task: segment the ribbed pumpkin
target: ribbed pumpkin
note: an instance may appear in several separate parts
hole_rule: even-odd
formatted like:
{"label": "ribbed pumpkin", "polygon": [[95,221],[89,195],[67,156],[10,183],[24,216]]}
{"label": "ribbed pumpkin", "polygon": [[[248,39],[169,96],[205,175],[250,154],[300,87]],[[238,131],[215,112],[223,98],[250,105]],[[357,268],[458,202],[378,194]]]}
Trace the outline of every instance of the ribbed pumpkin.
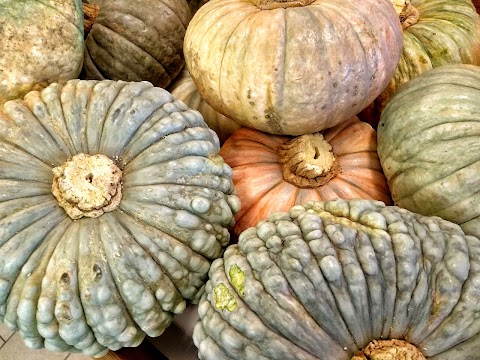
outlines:
{"label": "ribbed pumpkin", "polygon": [[100,5],[100,9],[86,40],[84,67],[85,79],[109,79],[131,81],[148,81],[159,87],[167,87],[180,72],[185,63],[183,53],[183,42],[186,28],[191,17],[189,8],[186,0],[104,0]]}
{"label": "ribbed pumpkin", "polygon": [[212,262],[205,294],[199,304],[200,321],[195,325],[193,337],[201,360],[368,360],[426,360],[477,360],[480,341],[480,321],[477,316],[480,306],[478,301],[480,268],[480,240],[472,236],[466,236],[457,225],[436,217],[427,217],[375,201],[339,199],[327,202],[311,202],[293,207],[289,212],[277,212],[241,234],[238,244],[228,247],[223,257]]}
{"label": "ribbed pumpkin", "polygon": [[145,82],[86,81],[72,80],[64,86],[52,84],[41,92],[31,92],[22,100],[7,101],[0,114],[0,319],[13,330],[18,330],[28,346],[56,351],[82,352],[97,357],[125,346],[137,346],[146,335],[157,336],[170,324],[173,314],[183,312],[187,300],[196,302],[204,290],[204,283],[211,260],[221,255],[229,240],[228,228],[234,224],[233,216],[239,208],[238,198],[232,194],[231,170],[218,155],[218,138],[206,125],[198,112],[190,110],[166,91]]}
{"label": "ribbed pumpkin", "polygon": [[242,208],[237,215],[234,230],[237,235],[275,211],[286,211],[296,204],[302,204],[309,200],[330,200],[336,198],[358,198],[380,200],[390,204],[389,190],[376,151],[376,134],[371,126],[353,117],[347,121],[320,133],[299,136],[295,138],[268,134],[251,129],[243,128],[234,133],[221,148],[220,154],[233,170],[233,180],[237,195],[241,200]]}
{"label": "ribbed pumpkin", "polygon": [[175,81],[169,89],[169,90],[174,97],[182,101],[191,109],[198,110],[202,115],[204,120],[211,129],[215,131],[219,138],[221,144],[223,144],[228,137],[241,127],[238,123],[226,117],[212,108],[200,95],[188,71],[189,70],[183,70],[179,77]]}
{"label": "ribbed pumpkin", "polygon": [[360,2],[349,0],[289,0],[285,1],[263,0],[211,0],[200,8],[189,24],[185,37],[184,49],[186,64],[201,96],[217,111],[245,126],[273,134],[296,135],[313,133],[333,126],[348,119],[361,111],[384,90],[395,70],[402,50],[402,31],[394,8],[389,0],[367,0]]}
{"label": "ribbed pumpkin", "polygon": [[480,237],[480,67],[460,64],[443,66],[424,73],[401,88],[384,110],[378,129],[378,152],[395,204],[410,210],[427,215],[436,215],[459,224],[465,232]]}
{"label": "ribbed pumpkin", "polygon": [[28,0],[19,1],[5,0],[0,0],[0,105],[8,100],[23,96],[29,91],[42,89],[53,82],[65,82],[78,76],[82,68],[83,54],[83,20],[81,0],[46,0],[42,1]]}
{"label": "ribbed pumpkin", "polygon": [[199,8],[205,4],[209,0],[189,0],[188,2],[190,10],[192,16],[197,12]]}
{"label": "ribbed pumpkin", "polygon": [[390,0],[397,4],[397,8],[403,27],[403,52],[397,69],[387,88],[361,116],[362,120],[366,120],[376,128],[381,112],[387,103],[400,86],[427,70],[447,64],[480,64],[480,18],[472,4],[472,0],[457,0],[453,1],[437,0]]}

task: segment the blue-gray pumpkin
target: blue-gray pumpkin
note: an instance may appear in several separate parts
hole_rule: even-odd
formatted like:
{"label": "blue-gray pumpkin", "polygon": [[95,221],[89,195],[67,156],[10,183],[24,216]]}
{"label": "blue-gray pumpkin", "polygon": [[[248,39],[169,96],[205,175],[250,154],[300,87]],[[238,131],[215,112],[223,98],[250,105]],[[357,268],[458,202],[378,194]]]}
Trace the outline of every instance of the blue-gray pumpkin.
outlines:
{"label": "blue-gray pumpkin", "polygon": [[229,241],[229,228],[239,207],[238,198],[234,195],[230,169],[218,154],[219,144],[217,136],[207,127],[200,114],[174,98],[166,91],[146,82],[130,83],[119,81],[91,81],[71,80],[66,85],[52,84],[41,92],[29,92],[23,100],[8,101],[0,111],[0,320],[19,333],[30,347],[84,353],[96,357],[125,346],[137,346],[146,335],[157,336],[170,324],[173,315],[183,311],[187,301],[196,302],[202,293],[211,260],[220,256]]}

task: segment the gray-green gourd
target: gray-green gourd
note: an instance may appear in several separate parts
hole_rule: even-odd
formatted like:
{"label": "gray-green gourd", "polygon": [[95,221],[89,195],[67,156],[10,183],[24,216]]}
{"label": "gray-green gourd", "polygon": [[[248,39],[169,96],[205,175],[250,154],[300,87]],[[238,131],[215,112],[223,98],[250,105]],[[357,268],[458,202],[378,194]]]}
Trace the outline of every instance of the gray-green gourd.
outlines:
{"label": "gray-green gourd", "polygon": [[239,210],[239,199],[233,194],[232,171],[218,154],[219,139],[206,125],[198,112],[189,109],[169,93],[147,82],[97,81],[71,80],[66,85],[52,84],[41,92],[30,92],[23,100],[8,101],[0,112],[0,318],[10,329],[18,331],[28,346],[56,351],[81,352],[96,357],[122,347],[138,345],[146,335],[158,337],[170,323],[173,315],[183,311],[187,301],[196,302],[202,294],[211,260],[220,256],[229,241],[228,228],[234,224],[233,216]]}
{"label": "gray-green gourd", "polygon": [[[476,360],[480,350],[480,305],[478,298],[480,291],[480,240],[472,236],[466,236],[458,225],[435,217],[427,217],[377,201],[336,199],[328,202],[309,202],[302,206],[295,206],[288,212],[275,213],[241,234],[238,244],[228,247],[223,256],[212,263],[206,290],[199,304],[199,322],[195,325],[193,337],[201,360],[294,360],[404,359],[461,360]],[[360,351],[370,343],[386,353],[370,357],[364,356]],[[397,352],[397,357],[384,355]]]}

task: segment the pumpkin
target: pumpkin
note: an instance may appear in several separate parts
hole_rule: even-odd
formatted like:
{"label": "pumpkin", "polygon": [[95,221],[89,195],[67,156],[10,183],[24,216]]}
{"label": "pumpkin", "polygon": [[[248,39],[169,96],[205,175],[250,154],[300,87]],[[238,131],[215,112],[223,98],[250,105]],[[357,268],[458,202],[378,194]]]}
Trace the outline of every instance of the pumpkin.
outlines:
{"label": "pumpkin", "polygon": [[204,120],[211,129],[215,131],[219,138],[221,144],[223,144],[228,137],[241,127],[238,123],[226,117],[222,114],[214,110],[200,95],[190,75],[187,70],[183,70],[179,77],[175,81],[169,89],[169,90],[174,97],[182,101],[191,109],[198,110],[202,115]]}
{"label": "pumpkin", "polygon": [[71,80],[66,85],[52,84],[41,92],[29,92],[23,100],[7,101],[0,114],[0,320],[13,330],[17,330],[29,347],[56,351],[81,352],[96,357],[123,347],[137,346],[146,335],[158,337],[170,323],[173,315],[183,311],[187,301],[196,302],[202,293],[211,260],[220,256],[229,241],[228,228],[233,225],[233,217],[239,208],[238,198],[234,195],[230,169],[218,154],[218,138],[206,125],[198,112],[189,109],[166,91],[146,82],[99,81]]}
{"label": "pumpkin", "polygon": [[42,1],[26,0],[20,1],[0,0],[0,47],[1,51],[0,60],[0,105],[8,100],[24,96],[28,91],[41,89],[53,82],[65,82],[78,76],[82,68],[83,54],[83,18],[80,0],[46,0]]}
{"label": "pumpkin", "polygon": [[460,63],[471,64],[480,64],[480,18],[476,12],[471,0],[444,1],[440,0],[392,0],[395,5],[403,26],[403,52],[394,75],[387,87],[377,99],[360,115],[362,119],[372,124],[375,129],[378,124],[381,112],[387,103],[400,86],[427,70],[444,65]]}
{"label": "pumpkin", "polygon": [[286,211],[296,204],[302,204],[309,200],[330,200],[336,198],[359,198],[380,200],[387,203],[391,202],[388,186],[379,161],[376,149],[376,134],[371,126],[353,117],[345,122],[319,133],[291,137],[267,134],[248,128],[243,128],[234,133],[221,148],[220,154],[233,170],[233,180],[237,196],[241,199],[242,209],[237,213],[234,233],[238,235],[274,211]]}
{"label": "pumpkin", "polygon": [[[388,0],[370,0],[359,2],[340,0],[289,0],[284,1],[264,0],[211,0],[200,8],[192,19],[185,35],[184,50],[186,65],[202,97],[216,110],[244,126],[273,134],[294,135],[310,134],[333,126],[348,119],[361,111],[384,90],[395,70],[402,50],[402,33],[396,12]],[[375,13],[375,20],[370,19]]]}
{"label": "pumpkin", "polygon": [[84,78],[101,80],[106,79],[133,81],[148,81],[156,86],[166,88],[179,73],[184,65],[183,46],[185,31],[190,19],[190,11],[186,0],[105,0],[94,4],[100,7],[85,42]]}
{"label": "pumpkin", "polygon": [[378,152],[395,204],[405,208],[422,214],[439,216],[460,225],[466,233],[480,237],[480,147],[480,67],[471,65],[458,64],[442,66],[424,73],[401,88],[386,107],[382,115],[378,130]]}
{"label": "pumpkin", "polygon": [[194,327],[193,338],[201,360],[251,359],[300,360],[330,359],[341,360],[393,359],[478,360],[478,347],[480,343],[480,322],[477,315],[480,307],[478,300],[480,267],[480,239],[465,235],[459,226],[440,218],[423,216],[395,206],[388,206],[378,201],[337,199],[325,202],[310,202],[292,207],[288,212],[276,212],[241,234],[238,244],[229,246],[222,257],[212,262],[205,294],[201,298],[198,309],[200,320]]}

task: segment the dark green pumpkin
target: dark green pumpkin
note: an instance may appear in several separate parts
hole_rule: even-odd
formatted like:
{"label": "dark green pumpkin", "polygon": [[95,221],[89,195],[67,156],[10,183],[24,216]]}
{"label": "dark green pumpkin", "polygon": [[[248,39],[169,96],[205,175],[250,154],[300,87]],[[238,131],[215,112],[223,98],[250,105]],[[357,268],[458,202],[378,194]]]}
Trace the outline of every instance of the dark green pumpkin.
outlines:
{"label": "dark green pumpkin", "polygon": [[376,201],[335,199],[327,202],[311,202],[293,207],[289,212],[276,213],[241,234],[238,244],[228,247],[223,257],[212,262],[205,293],[199,304],[199,321],[195,327],[193,336],[201,360],[348,360],[374,339],[399,339],[411,343],[429,360],[477,360],[480,348],[480,327],[478,295],[480,291],[480,240],[472,236],[466,236],[458,225],[435,217],[427,217]]}
{"label": "dark green pumpkin", "polygon": [[179,74],[185,63],[183,53],[183,41],[186,29],[191,17],[188,3],[184,0],[105,0],[101,2],[93,1],[101,7],[87,38],[85,44],[84,74],[87,79],[107,79],[131,81],[148,81],[156,86],[164,88]]}

